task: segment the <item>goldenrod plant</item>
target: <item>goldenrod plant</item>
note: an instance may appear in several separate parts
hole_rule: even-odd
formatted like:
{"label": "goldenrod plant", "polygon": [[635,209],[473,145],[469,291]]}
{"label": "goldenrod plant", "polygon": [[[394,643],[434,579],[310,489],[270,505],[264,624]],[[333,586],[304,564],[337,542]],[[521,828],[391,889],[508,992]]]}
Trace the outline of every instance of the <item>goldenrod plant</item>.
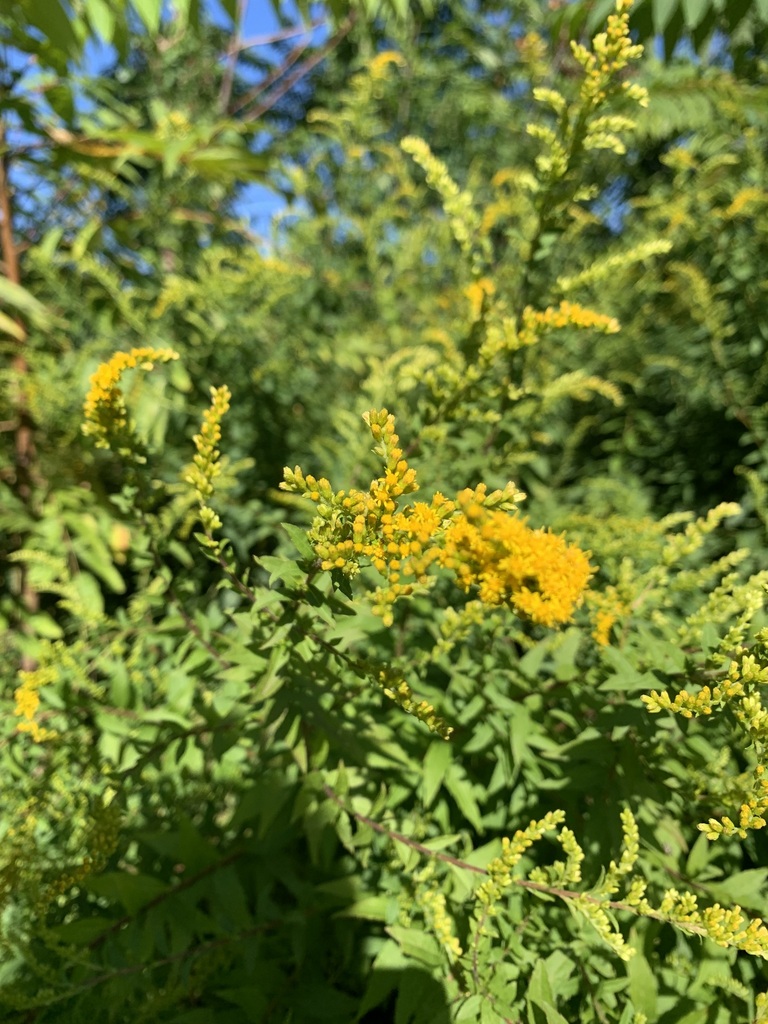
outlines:
{"label": "goldenrod plant", "polygon": [[[233,226],[178,254],[170,243],[181,219],[201,213],[181,204],[172,223],[142,223],[138,253],[91,251],[99,230],[32,245],[26,263],[50,314],[30,324],[30,353],[39,352],[27,400],[58,446],[40,436],[40,481],[2,469],[8,572],[37,597],[21,615],[20,587],[3,590],[3,787],[0,808],[0,1017],[11,1022],[377,1022],[424,1024],[739,1024],[766,1021],[768,872],[766,506],[757,354],[759,281],[738,308],[727,274],[713,291],[695,245],[716,221],[738,264],[750,229],[763,245],[762,156],[755,124],[728,156],[725,140],[698,134],[665,152],[621,234],[599,220],[616,174],[639,175],[648,71],[630,31],[632,3],[618,0],[592,42],[549,40],[544,4],[519,5],[514,26],[462,20],[455,4],[432,22],[373,23],[369,34],[348,28],[357,64],[340,86],[329,49],[326,88],[284,150],[278,185],[301,202],[283,214],[270,251],[235,242]],[[715,450],[728,472],[692,485],[695,453],[682,450],[681,416],[652,418],[650,383],[674,388],[673,370],[710,400],[717,390],[749,438],[741,454]],[[173,144],[196,124],[180,93],[151,106],[169,191],[191,185],[194,165],[175,166]],[[110,169],[111,203],[127,202],[133,179]],[[72,385],[65,395],[44,386],[60,370]],[[160,69],[177,43],[167,38],[155,58]],[[744,355],[736,325],[755,326]]]}

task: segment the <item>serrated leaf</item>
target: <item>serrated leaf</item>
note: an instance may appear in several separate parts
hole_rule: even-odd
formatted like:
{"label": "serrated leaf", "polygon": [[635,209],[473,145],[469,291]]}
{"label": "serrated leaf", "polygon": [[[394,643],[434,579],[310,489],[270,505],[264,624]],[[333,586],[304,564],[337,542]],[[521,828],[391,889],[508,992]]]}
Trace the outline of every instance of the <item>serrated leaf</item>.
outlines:
{"label": "serrated leaf", "polygon": [[442,962],[442,957],[436,940],[430,935],[420,930],[396,925],[391,925],[384,930],[397,942],[404,954],[425,964],[430,967],[438,967]]}
{"label": "serrated leaf", "polygon": [[282,528],[287,534],[297,550],[302,557],[309,560],[314,560],[316,557],[314,550],[308,538],[305,530],[290,523],[282,523]]}
{"label": "serrated leaf", "polygon": [[306,573],[294,560],[276,556],[261,556],[256,562],[270,573],[269,580],[269,586],[273,585],[275,581],[280,581],[289,586],[296,586],[303,585],[306,580]]}

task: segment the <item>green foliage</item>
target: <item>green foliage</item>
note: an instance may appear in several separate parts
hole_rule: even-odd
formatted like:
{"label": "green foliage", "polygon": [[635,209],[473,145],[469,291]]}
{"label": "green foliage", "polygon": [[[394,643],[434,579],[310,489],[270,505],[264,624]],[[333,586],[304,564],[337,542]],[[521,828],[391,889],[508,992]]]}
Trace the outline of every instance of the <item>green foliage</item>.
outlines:
{"label": "green foliage", "polygon": [[[688,41],[696,51],[707,52],[714,34],[718,31],[726,34],[728,46],[739,65],[749,64],[760,51],[768,30],[768,6],[761,0],[743,0],[739,2],[724,0],[638,0],[633,9],[632,26],[642,41],[648,43],[654,37],[662,37],[667,60],[671,59],[678,44],[683,40]],[[556,23],[558,28],[565,24],[573,31],[583,31],[590,33],[596,31],[612,9],[612,0],[589,3],[578,1],[568,6]]]}
{"label": "green foliage", "polygon": [[[620,2],[592,47],[575,47],[567,76],[549,55],[533,14],[506,70],[512,98],[465,70],[450,81],[441,42],[472,38],[460,21],[426,41],[371,52],[372,36],[361,39],[356,69],[281,146],[276,182],[293,198],[267,253],[227,230],[227,203],[205,247],[185,231],[152,234],[160,202],[176,211],[207,177],[196,155],[217,143],[204,116],[182,125],[165,97],[93,119],[106,146],[133,144],[142,182],[120,180],[113,165],[69,168],[94,197],[93,223],[38,239],[24,254],[24,286],[5,288],[11,343],[24,342],[29,371],[4,378],[10,400],[21,380],[36,432],[35,471],[22,480],[10,452],[3,463],[3,693],[0,897],[0,1016],[10,1021],[332,1022],[737,1022],[766,1020],[766,714],[762,694],[768,674],[765,421],[759,265],[765,233],[764,147],[749,96],[733,76],[707,73],[709,113],[645,114],[644,98],[699,78],[645,67],[627,32],[628,3]],[[613,236],[598,218],[608,179],[621,167],[631,205],[621,234]],[[708,454],[690,444],[690,410],[739,425]],[[119,242],[101,224],[113,190],[129,213]],[[221,153],[221,191],[242,169],[234,136]],[[455,148],[451,112],[478,131]]]}

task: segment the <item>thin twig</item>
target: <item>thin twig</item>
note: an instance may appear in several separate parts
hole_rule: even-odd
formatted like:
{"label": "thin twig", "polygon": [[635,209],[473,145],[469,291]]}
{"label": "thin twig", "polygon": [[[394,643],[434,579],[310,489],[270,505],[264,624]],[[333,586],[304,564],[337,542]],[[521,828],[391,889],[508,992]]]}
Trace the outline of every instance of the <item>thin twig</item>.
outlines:
{"label": "thin twig", "polygon": [[281,64],[276,67],[263,79],[255,86],[237,100],[230,110],[230,114],[234,115],[246,107],[271,86],[275,82],[291,67],[295,64],[307,48],[310,40],[307,38],[292,48]]}
{"label": "thin twig", "polygon": [[218,97],[218,109],[222,114],[226,112],[231,96],[238,56],[240,40],[240,32],[244,21],[248,0],[238,0],[236,17],[233,32],[227,54],[227,60]]}
{"label": "thin twig", "polygon": [[[489,875],[487,870],[440,851],[435,851],[403,834],[389,829],[379,823],[347,806],[334,790],[327,783],[323,787],[325,794],[347,813],[373,830],[422,854],[476,874]],[[575,891],[519,878],[513,878],[512,884],[526,889],[555,897],[567,901],[585,901],[598,906],[631,913],[637,916],[638,912],[636,907],[621,901],[603,899],[586,892]],[[673,924],[692,933],[704,936],[708,934],[704,927],[691,922],[673,921],[656,911],[645,911],[642,916],[663,922]]]}
{"label": "thin twig", "polygon": [[318,51],[301,64],[293,74],[286,77],[275,89],[266,100],[245,116],[246,121],[256,120],[274,106],[276,102],[298,82],[304,77],[331,52],[335,49],[351,30],[355,21],[354,12],[344,22],[334,36],[329,39]]}
{"label": "thin twig", "polygon": [[128,914],[117,920],[87,944],[89,949],[95,949],[101,946],[110,936],[135,920],[141,915],[196,884],[202,879],[233,863],[242,857],[246,851],[241,849],[232,852],[214,863],[209,865],[175,885],[168,888],[141,906],[132,914]]}
{"label": "thin twig", "polygon": [[[270,34],[254,37],[244,40],[240,40],[238,44],[238,50],[242,51],[246,49],[273,44],[273,43],[315,31],[326,23],[324,18],[318,18],[310,23],[292,27]],[[231,49],[227,53],[231,53]]]}

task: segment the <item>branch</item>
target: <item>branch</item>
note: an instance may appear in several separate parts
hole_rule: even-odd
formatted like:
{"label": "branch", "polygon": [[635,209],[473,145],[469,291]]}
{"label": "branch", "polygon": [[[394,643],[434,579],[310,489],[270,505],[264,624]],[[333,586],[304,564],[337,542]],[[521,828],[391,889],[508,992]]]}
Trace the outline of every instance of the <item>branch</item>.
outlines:
{"label": "branch", "polygon": [[[366,816],[349,808],[329,785],[324,784],[323,789],[327,797],[333,801],[348,814],[377,832],[422,854],[476,874],[488,876],[487,870],[440,851],[435,851],[403,834],[389,829]],[[521,878],[513,878],[512,884],[532,891],[539,892],[567,901],[585,901],[604,908],[628,912],[638,916],[638,911],[636,907],[621,901],[601,899],[588,893],[571,890],[536,882]],[[672,924],[697,935],[708,936],[706,929],[698,924],[669,919],[657,911],[645,911],[641,916],[651,918],[667,924]]]}
{"label": "branch", "polygon": [[[269,45],[276,42],[314,31],[322,26],[326,23],[324,18],[318,18],[310,23],[299,26],[294,26],[274,33],[239,41],[237,48],[239,51],[260,46]],[[227,51],[231,54],[232,48]]]}
{"label": "branch", "polygon": [[234,28],[227,54],[227,61],[218,97],[218,108],[222,113],[226,112],[231,96],[240,44],[240,31],[244,21],[248,0],[238,0],[237,11]]}
{"label": "branch", "polygon": [[331,52],[335,49],[351,30],[355,22],[354,11],[340,27],[336,34],[332,37],[314,54],[310,57],[291,75],[286,78],[263,103],[258,106],[245,117],[246,122],[255,120],[274,106],[276,102],[298,82],[303,78]]}
{"label": "branch", "polygon": [[[17,379],[15,402],[16,421],[14,441],[14,461],[15,491],[26,508],[31,505],[34,486],[39,480],[32,419],[29,413],[27,398],[23,383],[30,372],[23,348],[27,335],[26,328],[22,320],[17,315],[15,319],[23,334],[12,362],[13,371]],[[9,157],[7,146],[5,121],[0,121],[0,247],[5,273],[9,281],[17,285],[21,285],[21,278],[17,248],[13,236],[13,217],[11,191],[8,173]],[[26,614],[34,614],[39,609],[39,595],[30,583],[28,571],[20,565],[18,578],[14,588]],[[22,655],[21,668],[28,671],[33,670],[37,665],[28,655]],[[21,621],[21,632],[30,632],[27,621]]]}
{"label": "branch", "polygon": [[234,115],[250,104],[254,99],[260,95],[284,74],[299,58],[309,45],[309,39],[306,39],[292,49],[282,63],[273,69],[266,77],[239,99],[229,113]]}

